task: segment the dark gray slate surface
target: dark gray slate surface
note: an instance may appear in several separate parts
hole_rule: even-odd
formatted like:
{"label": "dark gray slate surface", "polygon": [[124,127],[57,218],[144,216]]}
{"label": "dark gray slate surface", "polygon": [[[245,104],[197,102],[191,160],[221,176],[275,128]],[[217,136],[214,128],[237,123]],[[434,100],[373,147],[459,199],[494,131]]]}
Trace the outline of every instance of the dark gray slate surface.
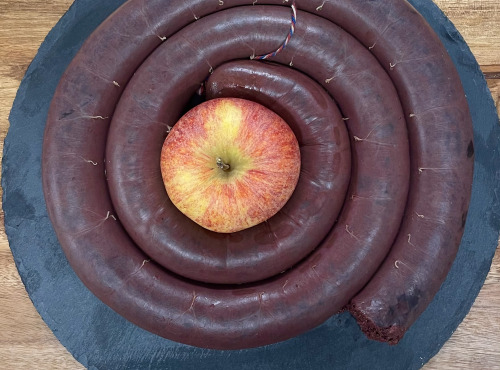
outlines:
{"label": "dark gray slate surface", "polygon": [[84,40],[124,0],[78,0],[49,34],[29,68],[19,89],[10,117],[11,126],[5,142],[2,179],[6,231],[19,272],[35,307],[60,341],[82,364],[91,369],[234,369],[333,369],[361,369],[418,368],[436,354],[468,312],[484,281],[496,248],[500,224],[500,128],[495,108],[485,81],[473,56],[456,29],[430,0],[411,0],[412,4],[423,14],[441,38],[457,66],[471,107],[475,134],[476,159],[472,200],[464,236],[458,256],[444,285],[427,310],[396,347],[367,340],[348,313],[335,316],[316,329],[288,341],[256,349],[237,351],[217,351],[200,349],[172,342],[153,335],[127,322],[92,295],[78,279],[69,265],[58,243],[47,215],[41,185],[40,160],[45,119],[50,101],[60,76]]}

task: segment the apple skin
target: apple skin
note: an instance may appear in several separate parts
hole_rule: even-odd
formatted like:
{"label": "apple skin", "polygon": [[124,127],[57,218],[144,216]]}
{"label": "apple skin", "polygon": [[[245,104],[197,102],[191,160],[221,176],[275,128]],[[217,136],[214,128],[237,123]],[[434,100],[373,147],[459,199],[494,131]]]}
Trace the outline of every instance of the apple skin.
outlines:
{"label": "apple skin", "polygon": [[[297,140],[291,129],[282,118],[262,105],[248,100],[232,98],[222,98],[208,101],[196,106],[184,115],[174,126],[168,135],[163,145],[160,164],[164,184],[168,195],[173,204],[189,218],[204,228],[221,233],[232,233],[251,227],[269,219],[281,209],[291,196],[296,186],[300,173],[300,152]],[[222,169],[223,165],[228,165],[230,169]]]}

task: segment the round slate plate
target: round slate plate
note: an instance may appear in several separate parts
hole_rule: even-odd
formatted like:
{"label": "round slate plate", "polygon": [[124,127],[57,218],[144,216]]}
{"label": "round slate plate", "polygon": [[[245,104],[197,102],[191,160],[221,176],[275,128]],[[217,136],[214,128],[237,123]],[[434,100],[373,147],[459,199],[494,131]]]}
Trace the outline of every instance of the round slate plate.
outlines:
{"label": "round slate plate", "polygon": [[118,315],[93,296],[78,279],[70,267],[59,245],[46,212],[41,183],[41,149],[46,115],[54,91],[61,75],[85,39],[123,0],[77,0],[49,34],[29,68],[20,86],[10,117],[11,126],[5,142],[2,173],[3,201],[6,233],[21,277],[36,308],[59,340],[77,360],[90,369],[136,369],[141,368],[226,369],[276,369],[289,368],[312,369],[329,368],[356,369],[419,368],[437,353],[469,311],[486,277],[496,248],[500,226],[500,127],[496,111],[484,78],[471,52],[455,28],[431,0],[410,0],[428,21],[441,38],[459,71],[468,99],[474,124],[476,158],[472,199],[465,232],[457,258],[446,281],[432,303],[396,347],[366,339],[353,318],[347,313],[334,316],[322,325],[300,336],[281,343],[249,350],[231,351],[206,350],[180,344],[158,337],[135,326]]}

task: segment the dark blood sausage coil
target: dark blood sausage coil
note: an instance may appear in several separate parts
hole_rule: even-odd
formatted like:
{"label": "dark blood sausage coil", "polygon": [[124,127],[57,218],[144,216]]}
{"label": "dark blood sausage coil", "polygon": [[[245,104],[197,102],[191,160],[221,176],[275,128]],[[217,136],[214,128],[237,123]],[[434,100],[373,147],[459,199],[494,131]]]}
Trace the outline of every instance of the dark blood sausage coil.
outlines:
{"label": "dark blood sausage coil", "polygon": [[[407,194],[409,159],[406,130],[398,97],[388,76],[369,53],[353,38],[329,22],[302,12],[301,26],[297,28],[297,41],[304,39],[303,32],[320,37],[310,48],[314,53],[296,57],[298,65],[314,65],[319,53],[328,63],[328,71],[321,73],[321,67],[314,71],[321,80],[335,71],[345,71],[345,75],[364,75],[355,85],[341,75],[328,85],[328,90],[336,97],[342,111],[350,117],[348,123],[352,141],[358,140],[353,150],[353,161],[358,171],[352,176],[347,202],[338,222],[327,238],[305,261],[284,273],[264,282],[235,288],[213,286],[187,281],[151,262],[134,244],[115,218],[102,166],[108,118],[113,112],[109,105],[117,89],[115,75],[106,73],[104,79],[85,67],[87,58],[92,58],[84,48],[94,49],[96,40],[91,37],[65,74],[50,110],[44,148],[44,183],[49,211],[64,249],[80,277],[94,293],[119,313],[146,329],[177,341],[205,347],[230,349],[258,346],[290,338],[321,323],[344,306],[352,295],[366,283],[385,256],[397,230]],[[289,9],[285,7],[266,7],[250,6],[229,10],[202,18],[171,36],[145,61],[132,78],[150,82],[150,104],[157,104],[158,113],[174,108],[178,97],[188,97],[204,79],[210,66],[216,66],[227,60],[248,57],[249,49],[262,54],[280,43],[289,26]],[[114,55],[121,47],[114,45],[104,48]],[[117,31],[112,17],[105,26]],[[94,193],[87,193],[85,187],[91,187]],[[338,44],[344,45],[345,49],[334,48]],[[74,67],[82,73],[74,74]],[[227,37],[234,33],[240,37]],[[74,154],[60,155],[64,151]]]}
{"label": "dark blood sausage coil", "polygon": [[[151,89],[151,98],[160,99],[159,110],[163,115],[176,96],[186,100],[211,69],[228,60],[266,53],[280,45],[289,28],[289,7],[261,6],[229,8],[228,1],[130,1],[109,18],[86,42],[62,78],[50,108],[44,141],[43,182],[49,215],[69,261],[82,281],[104,302],[137,325],[168,338],[196,346],[226,349],[252,347],[287,339],[321,323],[347,303],[367,283],[382,262],[399,229],[399,234],[392,252],[374,278],[352,302],[351,307],[363,330],[373,338],[395,342],[422,312],[444,279],[460,240],[470,192],[473,150],[470,118],[459,80],[443,48],[419,14],[405,1],[297,1],[297,7],[322,16],[299,12],[296,32],[287,48],[274,60],[295,66],[322,84],[338,102],[348,126],[353,157],[351,182],[340,218],[328,236],[309,257],[286,272],[259,283],[227,288],[185,280],[156,264],[136,246],[116,218],[109,195],[103,166],[109,122],[125,85],[141,63],[136,75],[155,75],[176,87],[157,98]],[[408,122],[412,158],[411,188],[402,229],[400,223],[406,200],[409,171],[407,134],[398,93]],[[334,22],[360,40],[361,44],[330,22]],[[258,3],[282,5],[282,0],[268,0]],[[230,6],[247,5],[250,1],[232,1]]]}
{"label": "dark blood sausage coil", "polygon": [[[272,109],[289,123],[299,142],[301,154],[301,174],[296,189],[287,204],[273,217],[261,224],[241,232],[226,234],[211,232],[199,226],[182,214],[170,201],[165,190],[160,170],[160,153],[166,134],[166,128],[175,124],[186,101],[175,93],[171,95],[175,101],[168,97],[168,110],[160,111],[148,96],[156,82],[143,79],[142,75],[132,79],[123,94],[113,116],[107,143],[107,175],[112,200],[121,223],[138,246],[156,262],[171,271],[188,278],[209,283],[237,284],[255,281],[276,275],[297,263],[314,249],[325,237],[337,218],[344,201],[351,171],[350,164],[351,158],[348,135],[339,110],[326,91],[306,76],[289,68],[248,61],[253,72],[251,98]],[[172,81],[158,82],[163,88],[170,88]],[[218,67],[211,78],[221,75]]]}

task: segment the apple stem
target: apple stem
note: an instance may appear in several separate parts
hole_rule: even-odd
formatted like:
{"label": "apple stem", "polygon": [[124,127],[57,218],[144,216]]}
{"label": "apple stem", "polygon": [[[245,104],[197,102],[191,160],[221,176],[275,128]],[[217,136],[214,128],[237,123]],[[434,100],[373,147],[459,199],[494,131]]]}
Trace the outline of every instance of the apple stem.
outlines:
{"label": "apple stem", "polygon": [[230,169],[230,165],[226,164],[219,156],[216,160],[217,167],[224,171],[229,171]]}

